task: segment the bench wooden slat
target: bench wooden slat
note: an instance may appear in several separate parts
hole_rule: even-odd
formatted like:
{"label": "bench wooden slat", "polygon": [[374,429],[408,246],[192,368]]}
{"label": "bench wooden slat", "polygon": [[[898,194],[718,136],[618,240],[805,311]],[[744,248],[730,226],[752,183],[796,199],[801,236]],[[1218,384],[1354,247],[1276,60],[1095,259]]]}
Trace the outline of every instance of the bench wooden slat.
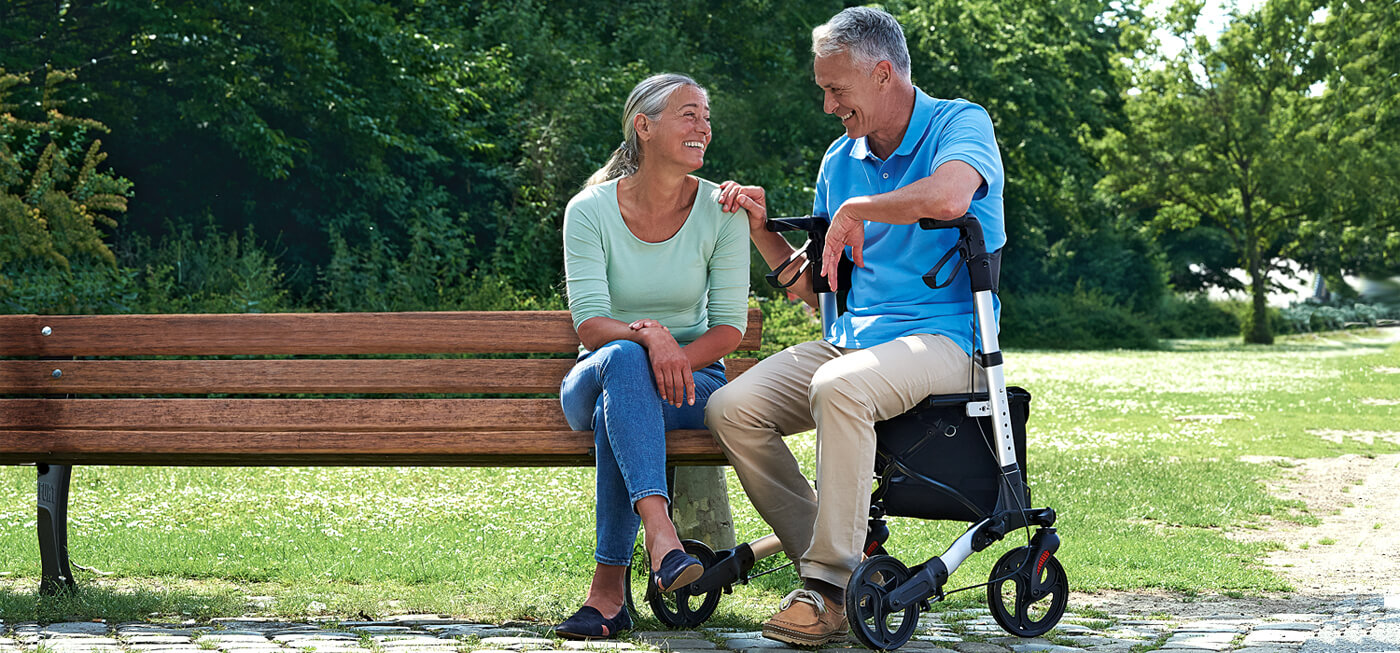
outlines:
{"label": "bench wooden slat", "polygon": [[[569,359],[386,359],[268,360],[134,360],[0,361],[0,394],[267,394],[326,393],[349,394],[418,393],[464,394],[471,393],[557,393],[561,381],[575,361]],[[754,365],[757,359],[730,359],[726,361],[726,373],[731,379]]]}
{"label": "bench wooden slat", "polygon": [[259,432],[308,430],[350,432],[465,431],[570,430],[557,399],[492,399],[0,399],[0,422],[13,429],[38,431],[67,430]]}
{"label": "bench wooden slat", "polygon": [[[474,311],[464,312],[340,313],[43,316],[25,315],[0,316],[0,355],[49,357],[104,356],[329,355],[468,353],[568,353],[577,351],[578,340],[566,311]],[[739,349],[758,350],[762,331],[758,309],[749,309],[748,326]],[[41,335],[44,327],[51,329],[50,335]]]}
{"label": "bench wooden slat", "polygon": [[[253,432],[79,430],[7,431],[0,431],[0,464],[101,464],[179,466],[227,465],[412,465],[438,466],[461,465],[509,466],[560,465],[592,465],[593,432],[589,431],[346,432],[338,431],[289,431]],[[667,433],[667,455],[670,462],[684,464],[725,464],[724,458],[707,430],[676,430]]]}

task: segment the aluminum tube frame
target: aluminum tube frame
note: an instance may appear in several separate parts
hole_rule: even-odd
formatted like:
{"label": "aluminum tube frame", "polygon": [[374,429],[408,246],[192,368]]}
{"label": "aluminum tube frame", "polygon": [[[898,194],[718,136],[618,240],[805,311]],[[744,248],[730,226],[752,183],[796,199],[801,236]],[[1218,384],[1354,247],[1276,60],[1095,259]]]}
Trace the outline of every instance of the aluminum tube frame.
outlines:
{"label": "aluminum tube frame", "polygon": [[997,443],[996,456],[1000,467],[1004,470],[1013,466],[1019,468],[1016,452],[1002,363],[1000,361],[1000,351],[992,290],[983,290],[974,293],[974,303],[983,356],[996,362],[985,367],[995,439]]}

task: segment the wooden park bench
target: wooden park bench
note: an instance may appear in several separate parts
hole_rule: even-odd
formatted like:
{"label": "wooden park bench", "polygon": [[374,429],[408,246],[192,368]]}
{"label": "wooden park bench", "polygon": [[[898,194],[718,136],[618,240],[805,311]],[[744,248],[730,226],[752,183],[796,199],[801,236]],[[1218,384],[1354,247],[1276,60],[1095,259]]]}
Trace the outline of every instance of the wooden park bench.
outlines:
{"label": "wooden park bench", "polygon": [[[556,398],[561,380],[573,364],[579,342],[568,311],[400,313],[52,316],[0,315],[0,464],[34,464],[38,470],[38,526],[42,575],[40,591],[47,594],[74,584],[68,558],[66,514],[72,465],[209,466],[593,466],[593,432],[570,430]],[[724,457],[707,430],[677,430],[667,435],[668,462],[679,465],[724,465]],[[753,308],[740,350],[759,349],[761,315]],[[726,361],[731,378],[754,364],[751,358]]]}

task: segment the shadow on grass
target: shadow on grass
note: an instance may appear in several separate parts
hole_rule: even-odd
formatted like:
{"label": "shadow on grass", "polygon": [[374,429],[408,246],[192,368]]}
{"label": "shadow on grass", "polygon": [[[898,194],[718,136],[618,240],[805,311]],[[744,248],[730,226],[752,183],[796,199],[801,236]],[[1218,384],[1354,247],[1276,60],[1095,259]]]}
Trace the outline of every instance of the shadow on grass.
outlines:
{"label": "shadow on grass", "polygon": [[1379,328],[1365,328],[1304,334],[1279,335],[1273,345],[1256,345],[1243,343],[1239,337],[1199,339],[1165,339],[1161,341],[1161,350],[1178,353],[1205,352],[1313,352],[1321,350],[1348,350],[1371,349],[1382,351],[1400,341],[1400,326]]}
{"label": "shadow on grass", "polygon": [[35,589],[37,582],[21,584],[23,578],[0,584],[0,613],[9,627],[24,622],[52,623],[57,622],[102,620],[112,624],[133,621],[207,620],[214,617],[242,614],[246,608],[246,598],[240,592],[215,589],[208,592],[202,592],[162,587],[153,580],[150,587],[111,587],[98,584],[85,584],[51,596],[39,595]]}

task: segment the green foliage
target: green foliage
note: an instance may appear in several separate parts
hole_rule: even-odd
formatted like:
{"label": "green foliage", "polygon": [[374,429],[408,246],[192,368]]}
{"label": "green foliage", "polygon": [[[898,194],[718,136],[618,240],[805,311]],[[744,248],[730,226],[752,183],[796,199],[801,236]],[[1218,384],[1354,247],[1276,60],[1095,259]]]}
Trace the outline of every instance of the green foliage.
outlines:
{"label": "green foliage", "polygon": [[1160,336],[1166,338],[1203,338],[1232,336],[1240,333],[1241,323],[1240,314],[1245,312],[1244,307],[1233,308],[1224,302],[1211,302],[1203,292],[1192,295],[1172,295],[1164,302],[1154,323]]}
{"label": "green foliage", "polygon": [[1060,349],[1154,349],[1158,347],[1157,334],[1147,318],[1119,305],[1101,292],[1079,288],[1072,293],[1054,294],[1036,294],[1004,296],[1001,317],[1001,342],[1004,347],[1034,347]]}
{"label": "green foliage", "polygon": [[242,235],[221,233],[212,221],[206,221],[198,232],[189,224],[171,225],[167,236],[154,245],[141,238],[127,249],[127,263],[140,270],[136,303],[129,309],[136,312],[211,313],[254,313],[288,311],[295,307],[277,258],[258,242],[251,226]]}
{"label": "green foliage", "polygon": [[100,227],[116,227],[113,215],[126,211],[132,183],[98,167],[108,156],[100,151],[102,143],[91,133],[109,131],[100,122],[68,116],[58,110],[64,103],[55,97],[58,86],[75,78],[71,73],[51,71],[44,75],[40,99],[28,106],[14,101],[15,88],[31,82],[28,75],[8,74],[0,67],[0,300],[9,301],[9,294],[33,292],[23,288],[17,290],[7,277],[22,268],[28,278],[36,271],[62,274],[71,272],[73,261],[113,264],[115,260]]}
{"label": "green foliage", "polygon": [[803,302],[789,300],[785,298],[763,298],[756,301],[763,314],[763,335],[759,357],[763,358],[796,344],[821,339],[821,324],[815,312]]}
{"label": "green foliage", "polygon": [[1280,311],[1280,318],[1290,333],[1307,333],[1336,330],[1344,328],[1361,326],[1372,327],[1382,324],[1393,324],[1400,319],[1400,306],[1389,304],[1375,304],[1359,302],[1352,300],[1342,300],[1333,302],[1322,303],[1309,301],[1296,303]]}

